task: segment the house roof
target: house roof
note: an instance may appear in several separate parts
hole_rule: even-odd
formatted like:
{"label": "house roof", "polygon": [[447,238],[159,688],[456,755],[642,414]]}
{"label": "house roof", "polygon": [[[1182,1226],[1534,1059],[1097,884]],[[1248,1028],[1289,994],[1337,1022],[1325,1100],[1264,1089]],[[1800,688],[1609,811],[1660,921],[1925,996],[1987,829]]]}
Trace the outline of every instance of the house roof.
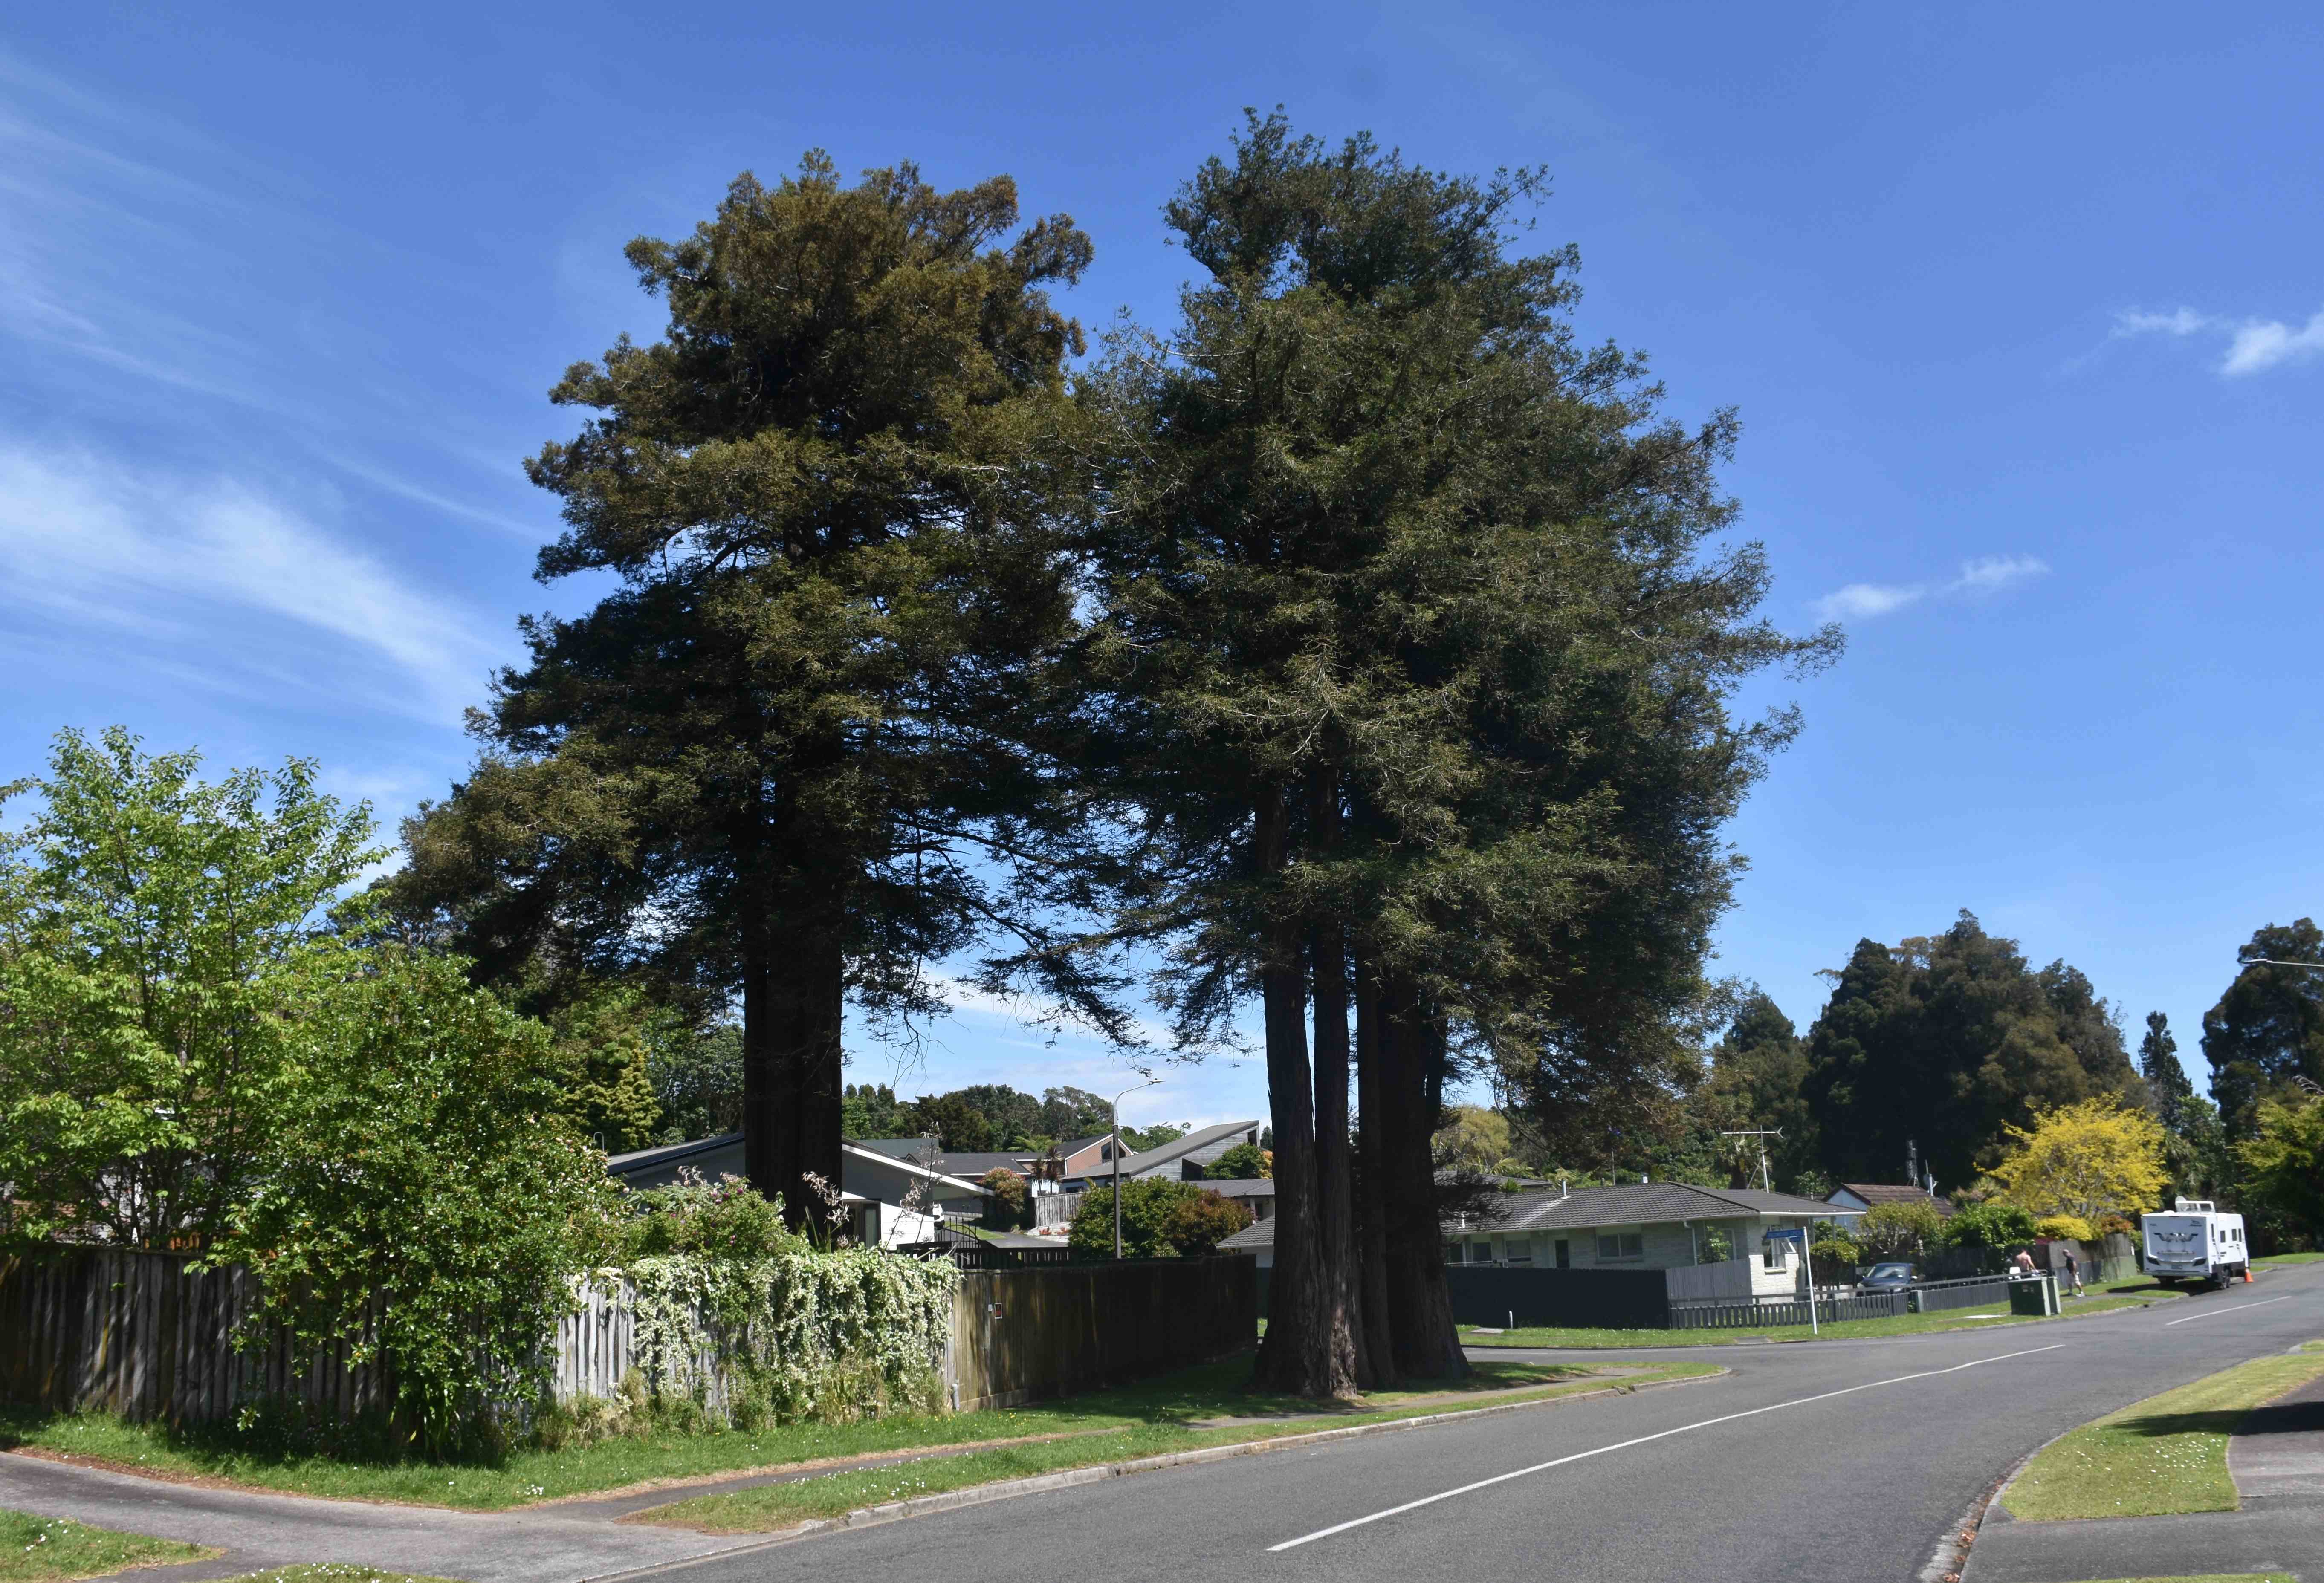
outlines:
{"label": "house roof", "polygon": [[739,1131],[674,1145],[665,1145],[610,1155],[606,1162],[609,1173],[623,1179],[665,1168],[674,1168],[699,1161],[703,1157],[739,1148],[744,1136]]}
{"label": "house roof", "polygon": [[1932,1202],[1945,1214],[1952,1214],[1954,1207],[1949,1200],[1934,1195],[1921,1187],[1910,1184],[1859,1183],[1840,1183],[1840,1189],[1856,1196],[1870,1207],[1891,1202]]}
{"label": "house roof", "polygon": [[1242,1252],[1272,1247],[1274,1244],[1274,1229],[1277,1219],[1271,1218],[1254,1221],[1251,1225],[1221,1240],[1217,1246],[1221,1251]]}
{"label": "house roof", "polygon": [[1259,1121],[1255,1119],[1219,1124],[1200,1129],[1150,1150],[1122,1157],[1121,1174],[1127,1176],[1164,1165],[1235,1135],[1253,1132],[1260,1127]]}
{"label": "house roof", "polygon": [[1205,1178],[1194,1185],[1217,1192],[1226,1198],[1270,1198],[1276,1196],[1275,1183],[1272,1178],[1262,1177],[1252,1179],[1231,1178]]}
{"label": "house roof", "polygon": [[1627,1183],[1614,1186],[1575,1189],[1563,1194],[1547,1191],[1514,1193],[1485,1205],[1471,1219],[1471,1229],[1526,1231],[1667,1223],[1764,1216],[1829,1217],[1835,1207],[1824,1201],[1755,1190],[1704,1188],[1678,1183]]}
{"label": "house roof", "polygon": [[1028,1153],[1003,1151],[942,1152],[934,1157],[935,1169],[948,1174],[968,1179],[978,1178],[994,1168],[1004,1168],[1021,1174],[1028,1162],[1034,1156]]}
{"label": "house roof", "polygon": [[955,1188],[965,1193],[981,1194],[986,1192],[980,1183],[954,1176],[939,1170],[932,1170],[916,1161],[882,1154],[844,1139],[841,1146],[844,1153],[852,1154],[863,1160],[903,1171],[910,1174],[925,1178],[939,1185]]}

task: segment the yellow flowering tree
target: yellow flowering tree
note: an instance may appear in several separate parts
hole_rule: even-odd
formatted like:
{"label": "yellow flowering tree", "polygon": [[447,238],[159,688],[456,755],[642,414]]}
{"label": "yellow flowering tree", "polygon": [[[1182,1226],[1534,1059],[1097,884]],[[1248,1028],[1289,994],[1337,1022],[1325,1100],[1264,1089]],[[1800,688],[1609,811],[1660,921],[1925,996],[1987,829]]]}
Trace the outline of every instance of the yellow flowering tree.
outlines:
{"label": "yellow flowering tree", "polygon": [[2153,1204],[2166,1180],[2163,1129],[2152,1115],[2102,1098],[2036,1111],[2032,1129],[2009,1126],[2010,1152],[1989,1173],[2000,1185],[2002,1199],[2038,1216],[2065,1216],[2093,1223],[2108,1213],[2134,1214]]}

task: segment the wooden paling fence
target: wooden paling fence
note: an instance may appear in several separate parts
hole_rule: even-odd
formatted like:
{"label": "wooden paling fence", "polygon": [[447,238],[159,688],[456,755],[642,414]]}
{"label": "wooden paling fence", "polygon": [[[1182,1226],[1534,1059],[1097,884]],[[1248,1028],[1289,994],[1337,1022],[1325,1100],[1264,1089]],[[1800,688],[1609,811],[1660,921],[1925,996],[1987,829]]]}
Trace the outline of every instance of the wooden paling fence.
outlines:
{"label": "wooden paling fence", "polygon": [[101,1411],[140,1421],[217,1422],[230,1418],[242,1404],[263,1396],[296,1401],[326,1416],[351,1417],[385,1407],[392,1399],[392,1383],[379,1368],[349,1364],[344,1348],[334,1347],[306,1370],[294,1367],[287,1336],[254,1351],[238,1351],[232,1343],[250,1313],[257,1283],[242,1268],[197,1272],[187,1256],[78,1247],[29,1256],[0,1256],[0,1399],[64,1411]]}

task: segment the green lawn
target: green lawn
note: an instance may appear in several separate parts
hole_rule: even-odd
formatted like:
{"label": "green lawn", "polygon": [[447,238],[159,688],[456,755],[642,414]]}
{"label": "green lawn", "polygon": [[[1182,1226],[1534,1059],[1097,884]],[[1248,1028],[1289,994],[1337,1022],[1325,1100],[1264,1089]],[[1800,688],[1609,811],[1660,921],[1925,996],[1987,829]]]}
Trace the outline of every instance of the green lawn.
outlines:
{"label": "green lawn", "polygon": [[[773,1531],[812,1519],[835,1517],[858,1508],[1001,1480],[1358,1423],[1385,1422],[1447,1410],[1425,1403],[1397,1408],[1387,1404],[1443,1391],[1440,1385],[1413,1392],[1376,1394],[1367,1400],[1382,1410],[1306,1421],[1198,1431],[1161,1418],[1135,1423],[1099,1439],[1023,1444],[883,1468],[848,1471],[794,1483],[683,1500],[641,1514],[632,1520],[723,1532]],[[1709,1363],[1662,1364],[1618,1382],[1629,1385],[1716,1372]],[[1505,1397],[1506,1402],[1542,1399],[1601,1388],[1606,1382],[1583,1376]],[[1469,1388],[1494,1388],[1507,1383],[1506,1376],[1490,1376]],[[1207,1412],[1187,1412],[1180,1418],[1211,1416]]]}
{"label": "green lawn", "polygon": [[2324,1261],[2324,1252],[2298,1252],[2255,1258],[2251,1262],[2254,1268],[2261,1268],[2291,1265]]}
{"label": "green lawn", "polygon": [[[1113,1459],[1128,1431],[1176,1428],[1188,1420],[1302,1410],[1305,1402],[1244,1392],[1251,1364],[1248,1355],[1114,1390],[1012,1410],[932,1416],[903,1415],[846,1426],[805,1424],[759,1431],[624,1437],[555,1451],[520,1449],[494,1465],[336,1459],[318,1454],[261,1454],[223,1432],[171,1430],[97,1415],[60,1415],[0,1407],[0,1446],[28,1445],[88,1457],[127,1468],[202,1474],[259,1487],[317,1495],[487,1510],[664,1481],[696,1479],[825,1460],[1038,1437],[1104,1437],[1102,1448],[1071,1444],[1033,1455]],[[1551,1365],[1486,1364],[1459,1390],[1555,1385],[1583,1378],[1589,1370]],[[1372,1404],[1392,1408],[1426,1390],[1377,1394]]]}
{"label": "green lawn", "polygon": [[[1462,1327],[1462,1340],[1471,1345],[1533,1348],[1633,1348],[1646,1347],[1710,1347],[1745,1342],[1875,1338],[1965,1329],[1986,1329],[2041,1321],[2033,1318],[2009,1315],[2006,1303],[1931,1314],[1824,1322],[1815,1333],[1806,1325],[1710,1330],[1661,1330],[1537,1327],[1480,1335],[1473,1327]],[[2064,1319],[2144,1305],[2152,1298],[2172,1295],[2151,1290],[2147,1295],[2094,1295],[2065,1301]]]}
{"label": "green lawn", "polygon": [[0,1508],[0,1583],[50,1583],[53,1580],[91,1578],[138,1567],[192,1561],[217,1555],[219,1551],[199,1546],[93,1527],[68,1519],[45,1518]]}
{"label": "green lawn", "polygon": [[2002,1497],[2004,1505],[2019,1519],[2036,1521],[2234,1510],[2238,1497],[2227,1465],[2227,1439],[2244,1413],[2324,1373],[2324,1356],[2303,1354],[2260,1358],[2126,1407],[2073,1431],[2039,1452]]}

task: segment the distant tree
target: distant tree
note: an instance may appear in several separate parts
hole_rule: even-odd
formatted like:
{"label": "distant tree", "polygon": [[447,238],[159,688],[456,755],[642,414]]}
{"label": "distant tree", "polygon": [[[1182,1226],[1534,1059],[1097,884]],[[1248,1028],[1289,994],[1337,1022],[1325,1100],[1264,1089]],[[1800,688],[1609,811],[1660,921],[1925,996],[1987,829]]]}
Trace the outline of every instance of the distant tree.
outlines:
{"label": "distant tree", "polygon": [[96,740],[69,730],[53,740],[47,777],[0,789],[0,799],[33,791],[42,800],[0,832],[0,1203],[20,1234],[67,1233],[139,1247],[213,1237],[261,1173],[256,1162],[280,1127],[286,1094],[304,1063],[290,1007],[306,980],[344,954],[327,914],[341,891],[377,857],[368,807],[345,808],[318,790],[316,765],[294,759],[272,773],[244,769],[205,784],[194,752],[147,755],[137,737],[116,726]]}
{"label": "distant tree", "polygon": [[636,988],[601,982],[584,997],[555,1009],[548,1018],[562,1074],[563,1109],[583,1133],[611,1155],[644,1147],[659,1140],[664,1112],[654,1081],[655,1054],[661,1045],[690,1045],[691,1038],[673,1012],[653,1006]]}
{"label": "distant tree", "polygon": [[1229,1200],[1215,1190],[1201,1190],[1192,1196],[1179,1201],[1169,1211],[1163,1234],[1181,1256],[1204,1256],[1215,1253],[1220,1242],[1253,1223],[1251,1210],[1238,1201]]}
{"label": "distant tree", "polygon": [[1204,1168],[1204,1176],[1212,1179],[1258,1179],[1268,1175],[1268,1162],[1264,1152],[1252,1144],[1244,1142],[1234,1145]]}
{"label": "distant tree", "polygon": [[942,1151],[969,1153],[990,1151],[1001,1147],[1001,1135],[986,1114],[957,1092],[922,1098],[915,1102],[911,1114],[912,1124],[902,1136],[934,1135]]}
{"label": "distant tree", "polygon": [[2163,1130],[2151,1113],[2103,1098],[2037,1111],[2031,1129],[2009,1126],[2010,1152],[1990,1170],[2004,1200],[2039,1216],[2065,1215],[2090,1223],[2106,1215],[2134,1213],[2153,1207],[2165,1180]]}
{"label": "distant tree", "polygon": [[1121,1147],[1125,1155],[1154,1149],[1187,1135],[1192,1129],[1191,1125],[1158,1123],[1143,1129],[1127,1127],[1120,1128]]}
{"label": "distant tree", "polygon": [[979,1179],[991,1196],[982,1219],[988,1229],[1004,1231],[1015,1229],[1029,1224],[1031,1219],[1031,1203],[1028,1184],[1023,1177],[1004,1166],[995,1166]]}
{"label": "distant tree", "polygon": [[1472,1105],[1446,1106],[1443,1121],[1434,1137],[1432,1151],[1441,1167],[1487,1174],[1497,1173],[1512,1150],[1512,1134],[1508,1120],[1497,1110]]}
{"label": "distant tree", "polygon": [[1032,1137],[1042,1135],[1040,1101],[1007,1085],[972,1085],[954,1091],[952,1096],[984,1115],[991,1126],[996,1141],[990,1146],[1001,1149],[1024,1148]]}
{"label": "distant tree", "polygon": [[919,1123],[915,1106],[899,1100],[889,1085],[847,1085],[842,1095],[843,1136],[856,1140],[919,1136]]}
{"label": "distant tree", "polygon": [[1038,1132],[1063,1144],[1105,1135],[1111,1125],[1110,1109],[1105,1098],[1065,1085],[1043,1091]]}
{"label": "distant tree", "polygon": [[1889,946],[1864,939],[1833,978],[1832,995],[1809,1035],[1805,1099],[1818,1123],[1822,1166],[1840,1181],[1895,1181],[1914,1144],[1941,1188],[1962,1187],[1977,1179],[1978,1155],[2000,1141],[2005,1127],[2029,1121],[2035,1109],[2100,1097],[2118,1102],[2138,1099],[2138,1084],[2106,1003],[2090,993],[2086,979],[2061,962],[2034,973],[2014,941],[1987,934],[1973,916],[1964,911],[1947,933]]}
{"label": "distant tree", "polygon": [[2177,1045],[2164,1012],[2158,1010],[2147,1013],[2145,1033],[2139,1045],[2139,1071],[2147,1086],[2151,1105],[2165,1130],[2176,1134],[2182,1128],[2184,1102],[2195,1096],[2193,1088],[2177,1054]]}
{"label": "distant tree", "polygon": [[2210,1087],[2228,1138],[2240,1142],[2255,1136],[2261,1100],[2282,1097],[2296,1077],[2324,1084],[2324,973],[2299,969],[2253,965],[2256,958],[2310,962],[2324,961],[2324,931],[2305,916],[2288,926],[2271,925],[2258,930],[2237,953],[2242,970],[2203,1019],[2202,1047],[2211,1072]]}
{"label": "distant tree", "polygon": [[1732,1024],[1711,1053],[1711,1070],[1700,1106],[1707,1131],[1781,1131],[1782,1138],[1726,1138],[1718,1145],[1729,1165],[1728,1183],[1734,1186],[1757,1185],[1760,1146],[1765,1146],[1772,1183],[1794,1192],[1800,1175],[1813,1169],[1819,1155],[1815,1120],[1803,1091],[1809,1068],[1807,1053],[1791,1021],[1769,996],[1755,989],[1747,995]]}
{"label": "distant tree", "polygon": [[1933,1203],[1926,1201],[1908,1201],[1877,1204],[1859,1219],[1854,1238],[1865,1252],[1877,1259],[1914,1256],[1944,1245],[1945,1218]]}
{"label": "distant tree", "polygon": [[2239,1146],[2236,1152],[2248,1175],[2246,1192],[2256,1206],[2264,1209],[2287,1230],[2306,1239],[2311,1247],[2324,1241],[2324,1100],[2302,1092],[2285,1101],[2264,1100],[2258,1105],[2253,1136]]}
{"label": "distant tree", "polygon": [[650,1056],[652,1087],[665,1115],[661,1140],[666,1143],[693,1141],[740,1129],[743,1073],[741,1028],[731,1023],[722,1023],[690,1037],[675,1038],[657,1045]]}

